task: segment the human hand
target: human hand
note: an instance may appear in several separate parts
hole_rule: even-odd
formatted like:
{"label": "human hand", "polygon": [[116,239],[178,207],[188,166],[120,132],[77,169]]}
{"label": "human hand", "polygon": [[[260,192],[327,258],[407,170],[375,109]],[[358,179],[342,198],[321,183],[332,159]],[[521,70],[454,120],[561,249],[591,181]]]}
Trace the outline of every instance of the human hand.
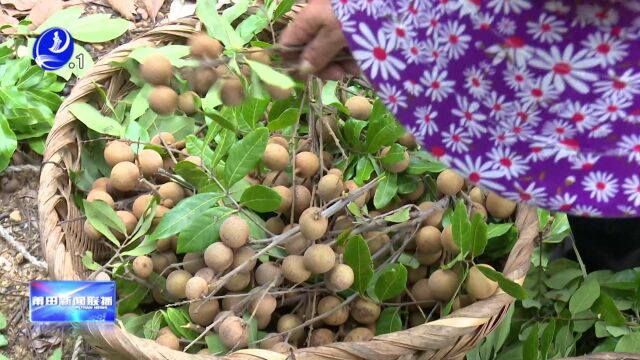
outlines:
{"label": "human hand", "polygon": [[357,75],[361,72],[354,60],[338,60],[335,56],[348,46],[346,39],[343,34],[338,20],[334,15],[331,5],[331,0],[311,0],[286,28],[280,38],[280,45],[284,47],[303,47],[300,57],[300,73],[304,75],[313,73],[324,79],[333,80],[339,80],[347,74]]}

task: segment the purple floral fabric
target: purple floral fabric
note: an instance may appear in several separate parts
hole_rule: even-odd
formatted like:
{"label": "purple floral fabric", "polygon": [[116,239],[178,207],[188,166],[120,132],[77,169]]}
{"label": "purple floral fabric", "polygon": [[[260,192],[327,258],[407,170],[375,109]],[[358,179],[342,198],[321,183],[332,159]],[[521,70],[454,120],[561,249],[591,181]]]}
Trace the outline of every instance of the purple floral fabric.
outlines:
{"label": "purple floral fabric", "polygon": [[385,104],[431,154],[478,185],[513,200],[584,216],[618,217],[640,215],[640,1],[520,0],[333,0],[333,6],[355,58]]}

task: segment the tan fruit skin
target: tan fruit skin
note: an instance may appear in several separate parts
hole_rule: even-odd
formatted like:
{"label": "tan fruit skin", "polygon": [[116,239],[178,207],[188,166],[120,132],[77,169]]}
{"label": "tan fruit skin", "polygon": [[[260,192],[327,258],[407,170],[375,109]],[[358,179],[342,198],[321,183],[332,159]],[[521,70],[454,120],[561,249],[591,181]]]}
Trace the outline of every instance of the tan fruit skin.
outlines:
{"label": "tan fruit skin", "polygon": [[[294,314],[285,314],[278,320],[277,325],[277,332],[282,333],[288,331],[302,324],[302,319],[298,316]],[[291,342],[296,343],[301,339],[304,334],[304,329],[299,329],[289,333],[289,338]]]}
{"label": "tan fruit skin", "polygon": [[458,247],[453,240],[452,229],[452,227],[450,223],[443,231],[441,237],[441,243],[443,248],[447,251],[453,254],[456,254],[460,252],[460,251]]}
{"label": "tan fruit skin", "polygon": [[110,181],[111,185],[117,190],[122,191],[130,191],[134,190],[137,185],[140,174],[138,167],[134,164],[130,162],[122,162],[115,165],[111,172]]}
{"label": "tan fruit skin", "polygon": [[516,203],[510,200],[505,199],[499,196],[494,193],[490,192],[486,199],[486,207],[489,213],[494,217],[498,219],[505,219],[511,216],[515,210],[516,206]]}
{"label": "tan fruit skin", "polygon": [[134,161],[135,155],[133,151],[129,145],[121,141],[113,141],[106,146],[104,150],[104,156],[105,160],[110,167],[114,167],[117,163],[125,161],[132,162]]}
{"label": "tan fruit skin", "polygon": [[[399,162],[392,164],[382,164],[383,168],[388,171],[392,173],[398,173],[402,172],[408,168],[410,161],[409,153],[405,151],[403,155],[403,160]],[[384,147],[380,154],[381,158],[385,157],[388,153],[392,147]]]}
{"label": "tan fruit skin", "polygon": [[143,176],[148,178],[156,174],[159,169],[163,167],[163,160],[161,156],[156,151],[148,149],[140,151],[139,157],[139,161]]}
{"label": "tan fruit skin", "polygon": [[167,290],[169,294],[177,298],[182,299],[186,297],[185,290],[186,292],[186,283],[192,276],[189,272],[182,270],[174,270],[167,278]]}
{"label": "tan fruit skin", "polygon": [[412,286],[411,292],[416,301],[435,300],[434,294],[429,286],[429,280],[425,278],[418,281]]}
{"label": "tan fruit skin", "polygon": [[273,144],[268,144],[262,157],[262,161],[267,168],[274,171],[281,171],[285,170],[289,163],[289,155],[287,149],[283,147],[278,144],[272,143]]}
{"label": "tan fruit skin", "polygon": [[317,192],[321,199],[326,202],[332,201],[340,196],[344,188],[344,184],[341,177],[334,174],[329,174],[324,176],[319,180],[318,185]]}
{"label": "tan fruit skin", "polygon": [[321,209],[316,207],[310,207],[302,212],[299,220],[300,226],[300,231],[305,238],[310,241],[314,241],[320,239],[326,233],[328,226],[328,219],[321,215]]}
{"label": "tan fruit skin", "polygon": [[449,169],[446,169],[439,174],[436,181],[438,191],[446,195],[453,196],[459,192],[462,188],[464,184],[464,179],[454,171]]}
{"label": "tan fruit skin", "polygon": [[[475,298],[480,300],[485,299],[489,297],[494,294],[498,287],[498,283],[493,281],[488,278],[477,269],[477,265],[470,268],[468,276],[465,283],[465,287],[468,293]],[[481,265],[493,269],[491,266],[484,264]]]}
{"label": "tan fruit skin", "polygon": [[339,292],[350,288],[354,281],[355,276],[353,270],[348,265],[342,264],[338,264],[325,275],[325,281],[327,288],[335,292]]}
{"label": "tan fruit skin", "polygon": [[310,271],[315,274],[322,274],[327,272],[333,268],[335,264],[335,254],[333,250],[330,246],[322,244],[316,244],[311,246],[305,251],[304,258],[304,264],[306,268]]}
{"label": "tan fruit skin", "polygon": [[381,312],[380,306],[374,303],[361,298],[359,298],[353,305],[350,313],[352,318],[359,323],[366,325],[375,323],[379,317]]}
{"label": "tan fruit skin", "polygon": [[233,252],[229,247],[222,243],[217,242],[210,245],[205,251],[205,262],[207,266],[217,272],[222,272],[231,266],[233,262]]}
{"label": "tan fruit skin", "polygon": [[416,235],[416,244],[418,252],[427,253],[434,253],[440,251],[442,248],[441,242],[440,244],[441,233],[436,227],[430,226],[425,226],[420,229]]}
{"label": "tan fruit skin", "polygon": [[353,329],[345,336],[344,341],[344,342],[348,342],[367,341],[371,340],[375,335],[370,329],[362,327],[358,327]]}
{"label": "tan fruit skin", "polygon": [[453,296],[457,288],[459,279],[457,274],[451,270],[445,270],[439,269],[434,272],[429,278],[429,287],[432,291],[435,298],[441,301],[449,301]]}
{"label": "tan fruit skin", "polygon": [[245,245],[248,239],[249,235],[249,227],[247,223],[243,219],[238,216],[233,215],[224,220],[220,228],[220,238],[223,243],[228,246],[232,248],[239,248]]}
{"label": "tan fruit skin", "polygon": [[312,273],[304,266],[304,257],[300,255],[289,255],[283,260],[282,267],[282,273],[286,279],[293,283],[300,283],[305,281],[309,279]]}
{"label": "tan fruit skin", "polygon": [[349,109],[351,116],[357,119],[362,120],[367,120],[370,115],[372,108],[372,106],[366,98],[361,96],[354,96],[350,98],[345,102],[345,106]]}
{"label": "tan fruit skin", "polygon": [[[349,310],[347,306],[341,306],[341,307],[323,320],[325,324],[332,326],[336,326],[344,324],[347,320],[349,316]],[[318,304],[318,314],[321,315],[325,313],[330,311],[341,304],[343,300],[341,298],[334,296],[328,296],[321,299]]]}

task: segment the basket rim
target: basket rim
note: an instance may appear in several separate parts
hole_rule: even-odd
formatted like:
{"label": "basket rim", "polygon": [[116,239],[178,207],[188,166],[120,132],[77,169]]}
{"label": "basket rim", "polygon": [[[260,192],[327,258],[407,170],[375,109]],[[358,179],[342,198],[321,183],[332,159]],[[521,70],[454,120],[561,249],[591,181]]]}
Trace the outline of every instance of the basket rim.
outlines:
{"label": "basket rim", "polygon": [[[175,37],[185,38],[195,31],[197,20],[192,17],[154,28],[142,36],[112,50],[96,63],[89,73],[78,81],[56,115],[52,129],[47,138],[38,194],[39,219],[41,236],[51,275],[55,278],[78,279],[83,276],[73,268],[82,254],[74,253],[76,242],[80,242],[81,248],[90,246],[77,225],[61,226],[60,221],[72,219],[79,214],[71,198],[71,184],[69,172],[80,168],[81,139],[76,131],[77,120],[69,111],[69,105],[78,102],[85,102],[95,91],[94,83],[101,83],[110,79],[117,73],[111,62],[115,59],[123,58],[136,48],[156,45]],[[446,317],[412,328],[389,334],[381,335],[368,342],[334,343],[327,346],[297,349],[294,353],[296,358],[323,359],[335,358],[348,359],[395,359],[423,352],[431,352],[431,358],[438,359],[460,354],[475,344],[497,326],[514,300],[499,289],[493,296],[455,311]],[[161,346],[151,340],[136,337],[117,327],[90,324],[81,326],[85,340],[104,352],[137,359],[211,359],[212,357],[181,352]],[[538,230],[536,209],[518,204],[516,223],[519,229],[519,238],[507,260],[505,276],[521,284],[526,276]],[[267,350],[255,349],[245,349],[217,359],[286,359],[286,355]]]}

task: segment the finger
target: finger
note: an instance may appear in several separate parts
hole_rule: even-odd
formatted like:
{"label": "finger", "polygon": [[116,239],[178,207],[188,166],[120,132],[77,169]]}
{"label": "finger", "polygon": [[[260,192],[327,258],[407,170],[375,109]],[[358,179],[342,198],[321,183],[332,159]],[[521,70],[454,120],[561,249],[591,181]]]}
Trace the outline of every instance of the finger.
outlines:
{"label": "finger", "polygon": [[342,33],[339,28],[335,29],[331,27],[323,27],[317,35],[305,48],[301,56],[303,61],[311,65],[313,71],[317,71],[320,69],[324,69],[346,45],[346,41]]}
{"label": "finger", "polygon": [[347,73],[356,76],[360,75],[361,73],[360,67],[358,65],[354,60],[348,60],[340,62],[341,67],[344,68]]}
{"label": "finger", "polygon": [[311,3],[305,7],[284,30],[279,39],[279,43],[284,46],[290,46],[303,45],[311,41],[317,34],[320,29],[323,25],[323,18],[314,15],[315,4]]}
{"label": "finger", "polygon": [[346,75],[346,71],[343,67],[336,63],[332,63],[317,73],[317,76],[325,80],[340,80]]}

